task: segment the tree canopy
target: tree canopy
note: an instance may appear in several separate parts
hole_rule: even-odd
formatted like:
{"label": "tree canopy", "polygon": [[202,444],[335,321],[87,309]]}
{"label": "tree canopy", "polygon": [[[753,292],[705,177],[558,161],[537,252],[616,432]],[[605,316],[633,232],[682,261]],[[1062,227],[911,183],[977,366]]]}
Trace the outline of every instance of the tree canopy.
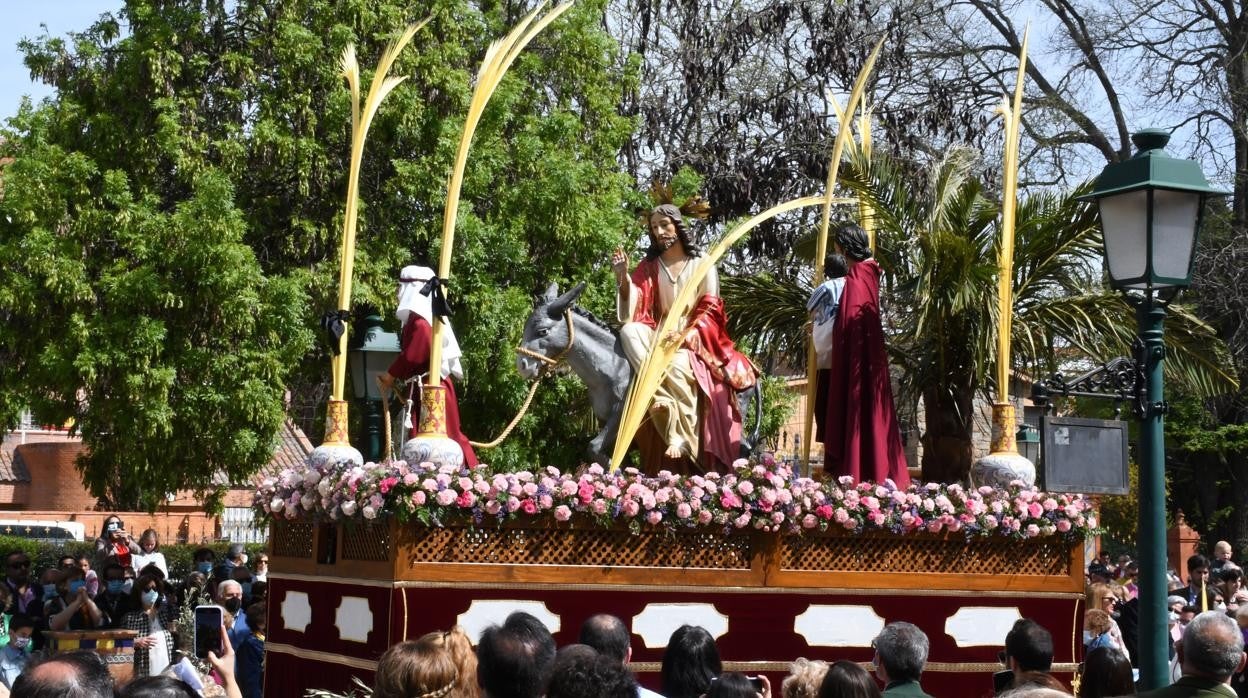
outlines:
{"label": "tree canopy", "polygon": [[[0,278],[0,305],[7,317],[0,335],[0,402],[7,423],[26,405],[44,422],[73,418],[91,448],[82,468],[91,490],[118,506],[146,505],[175,488],[211,489],[214,470],[241,479],[268,460],[281,419],[285,386],[315,383],[328,375],[327,347],[309,340],[316,315],[333,307],[349,144],[349,101],[337,60],[347,42],[355,42],[365,67],[419,10],[434,18],[399,58],[393,73],[412,76],[384,102],[365,145],[355,300],[391,309],[398,268],[436,257],[445,189],[476,69],[490,39],[500,36],[525,12],[520,6],[438,2],[418,9],[399,2],[128,0],[121,11],[66,39],[46,36],[22,44],[31,73],[55,86],[55,98],[24,109],[4,132],[4,195],[0,202],[0,243],[9,273]],[[602,259],[634,225],[627,203],[635,190],[614,159],[633,124],[616,111],[631,74],[615,65],[615,42],[601,30],[602,4],[585,1],[561,18],[521,56],[487,109],[468,163],[450,287],[468,376],[460,390],[466,429],[479,439],[500,429],[518,406],[525,390],[511,353],[535,289],[606,276]],[[538,407],[510,442],[489,456],[495,462],[574,462],[582,449],[553,429],[584,402],[576,384],[566,380],[541,394]],[[608,283],[598,283],[598,304],[605,304]]]}

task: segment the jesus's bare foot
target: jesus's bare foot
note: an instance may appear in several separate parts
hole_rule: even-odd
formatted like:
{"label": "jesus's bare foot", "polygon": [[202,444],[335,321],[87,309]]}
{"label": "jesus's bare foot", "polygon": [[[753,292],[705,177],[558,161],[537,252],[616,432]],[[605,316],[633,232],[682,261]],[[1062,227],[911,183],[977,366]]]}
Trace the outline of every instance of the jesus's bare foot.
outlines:
{"label": "jesus's bare foot", "polygon": [[665,457],[675,459],[682,457],[683,453],[683,449],[677,445],[669,445],[664,453]]}

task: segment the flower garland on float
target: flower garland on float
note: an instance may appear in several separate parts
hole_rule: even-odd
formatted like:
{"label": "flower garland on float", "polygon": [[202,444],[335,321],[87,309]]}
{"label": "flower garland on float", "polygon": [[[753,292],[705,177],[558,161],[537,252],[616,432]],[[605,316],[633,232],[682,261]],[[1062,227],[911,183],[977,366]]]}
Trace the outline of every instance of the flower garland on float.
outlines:
{"label": "flower garland on float", "polygon": [[634,533],[645,527],[675,531],[701,527],[722,529],[725,534],[746,528],[775,533],[828,532],[909,534],[923,532],[1030,539],[1056,536],[1073,542],[1099,533],[1092,501],[1081,495],[1046,493],[1013,482],[1009,487],[969,489],[958,484],[915,483],[902,491],[890,481],[879,483],[821,480],[795,476],[790,467],[766,457],[755,464],[740,458],[728,474],[678,475],[664,471],[651,477],[629,467],[612,473],[595,464],[573,474],[550,467],[535,471],[501,472],[483,466],[472,470],[424,463],[340,463],[287,469],[260,484],[254,497],[258,517],[267,520],[327,519],[331,521],[370,521],[388,517],[439,527],[449,524],[500,525],[511,521],[556,522],[588,521],[601,526],[627,525]]}

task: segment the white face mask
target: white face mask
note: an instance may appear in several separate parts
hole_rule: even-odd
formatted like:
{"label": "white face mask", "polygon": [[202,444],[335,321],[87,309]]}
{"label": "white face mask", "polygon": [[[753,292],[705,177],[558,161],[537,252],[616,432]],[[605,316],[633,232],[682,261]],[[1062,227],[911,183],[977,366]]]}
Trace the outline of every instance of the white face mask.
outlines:
{"label": "white face mask", "polygon": [[1085,629],[1083,632],[1083,644],[1086,646],[1090,644],[1094,641],[1096,636],[1089,630]]}

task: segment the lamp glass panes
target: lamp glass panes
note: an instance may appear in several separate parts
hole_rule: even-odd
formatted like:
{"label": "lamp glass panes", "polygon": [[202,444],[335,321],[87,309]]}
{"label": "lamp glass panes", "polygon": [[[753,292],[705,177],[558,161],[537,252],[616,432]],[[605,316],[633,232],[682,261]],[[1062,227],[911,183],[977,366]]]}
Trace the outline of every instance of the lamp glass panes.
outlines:
{"label": "lamp glass panes", "polygon": [[1106,166],[1097,180],[1094,191],[1082,198],[1096,201],[1101,217],[1107,268],[1112,285],[1117,289],[1149,291],[1190,284],[1192,263],[1205,200],[1225,193],[1211,188],[1196,162],[1172,157],[1163,150],[1170,134],[1160,130],[1145,130],[1132,137],[1139,151],[1132,159]]}
{"label": "lamp glass panes", "polygon": [[395,333],[382,331],[379,316],[375,322],[370,322],[376,316],[371,316],[363,321],[360,334],[354,347],[349,352],[348,362],[350,367],[354,395],[358,399],[381,400],[380,389],[377,383],[377,377],[386,372],[400,351],[399,338]]}

